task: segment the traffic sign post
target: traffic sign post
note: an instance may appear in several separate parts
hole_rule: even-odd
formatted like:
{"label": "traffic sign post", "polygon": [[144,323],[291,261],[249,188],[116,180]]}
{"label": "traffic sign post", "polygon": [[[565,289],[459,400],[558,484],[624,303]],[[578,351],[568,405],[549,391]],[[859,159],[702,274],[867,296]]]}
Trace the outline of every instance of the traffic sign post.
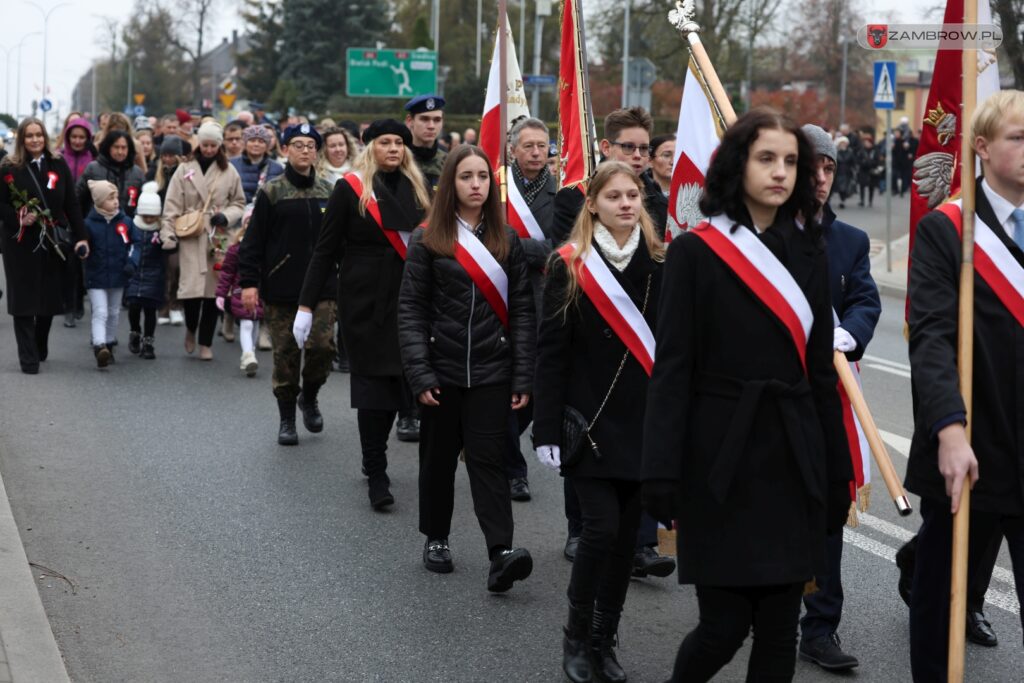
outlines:
{"label": "traffic sign post", "polygon": [[144,106],[138,103],[133,109],[133,114],[137,117],[145,115],[146,110]]}
{"label": "traffic sign post", "polygon": [[892,173],[892,154],[893,150],[892,129],[892,112],[896,104],[896,61],[875,61],[874,66],[874,108],[886,110],[885,148],[886,160],[885,166],[886,198],[886,271],[892,273],[891,236],[893,182]]}
{"label": "traffic sign post", "polygon": [[408,50],[357,48],[348,48],[346,56],[346,95],[352,97],[409,98],[435,92],[437,80],[437,52],[429,50]]}
{"label": "traffic sign post", "polygon": [[143,105],[146,95],[143,93],[136,93],[132,96],[136,105]]}
{"label": "traffic sign post", "polygon": [[50,111],[52,108],[52,103],[50,99],[43,98],[39,103],[39,107],[41,111],[45,113]]}

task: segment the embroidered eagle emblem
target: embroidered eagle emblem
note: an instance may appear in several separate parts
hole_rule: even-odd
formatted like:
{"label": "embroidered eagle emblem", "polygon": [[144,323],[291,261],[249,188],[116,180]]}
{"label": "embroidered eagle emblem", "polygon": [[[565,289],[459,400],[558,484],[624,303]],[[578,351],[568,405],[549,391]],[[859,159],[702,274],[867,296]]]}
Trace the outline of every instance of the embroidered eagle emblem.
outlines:
{"label": "embroidered eagle emblem", "polygon": [[924,120],[925,124],[930,125],[936,128],[938,141],[941,145],[945,146],[956,135],[956,126],[957,120],[954,114],[945,112],[941,102],[937,102],[935,109],[929,110]]}
{"label": "embroidered eagle emblem", "polygon": [[706,218],[700,211],[699,203],[703,190],[698,183],[687,183],[680,186],[676,193],[675,210],[673,218],[674,226],[679,233],[696,226]]}
{"label": "embroidered eagle emblem", "polygon": [[936,207],[948,198],[950,192],[955,160],[954,155],[943,152],[933,152],[921,156],[915,160],[913,165],[914,171],[913,180],[919,195],[927,199],[927,203],[929,210]]}

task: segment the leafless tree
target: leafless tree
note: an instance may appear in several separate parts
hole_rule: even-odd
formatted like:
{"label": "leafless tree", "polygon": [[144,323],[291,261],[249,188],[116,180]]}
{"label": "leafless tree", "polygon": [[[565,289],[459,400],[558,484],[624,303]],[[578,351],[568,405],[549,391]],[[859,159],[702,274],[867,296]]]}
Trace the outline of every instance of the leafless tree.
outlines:
{"label": "leafless tree", "polygon": [[176,10],[179,19],[177,32],[170,37],[171,44],[188,58],[189,64],[193,106],[199,107],[202,101],[201,86],[201,74],[204,39],[215,10],[216,0],[178,0]]}

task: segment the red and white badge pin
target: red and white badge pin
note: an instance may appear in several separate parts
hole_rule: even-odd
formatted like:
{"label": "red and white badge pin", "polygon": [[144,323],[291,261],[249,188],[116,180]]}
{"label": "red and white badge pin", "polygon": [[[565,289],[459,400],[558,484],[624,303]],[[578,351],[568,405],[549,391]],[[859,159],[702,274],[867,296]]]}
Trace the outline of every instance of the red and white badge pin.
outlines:
{"label": "red and white badge pin", "polygon": [[125,223],[118,223],[116,227],[116,231],[121,237],[125,244],[129,243],[128,229]]}
{"label": "red and white badge pin", "polygon": [[130,207],[134,207],[137,205],[137,201],[139,193],[139,189],[134,186],[129,186],[128,191],[129,198],[128,205]]}
{"label": "red and white badge pin", "polygon": [[47,189],[53,191],[55,188],[59,177],[57,173],[53,171],[49,171],[47,175],[48,177],[47,185]]}

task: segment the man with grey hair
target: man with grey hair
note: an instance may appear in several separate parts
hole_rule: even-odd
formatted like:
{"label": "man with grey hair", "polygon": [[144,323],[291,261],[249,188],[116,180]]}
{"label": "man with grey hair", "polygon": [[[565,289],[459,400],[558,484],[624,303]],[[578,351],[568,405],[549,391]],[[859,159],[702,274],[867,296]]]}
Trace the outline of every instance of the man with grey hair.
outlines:
{"label": "man with grey hair", "polygon": [[[529,216],[520,217],[536,227],[532,236],[520,236],[520,242],[526,255],[539,321],[540,317],[545,264],[554,246],[551,232],[557,183],[547,168],[547,160],[549,145],[549,129],[540,119],[523,117],[514,123],[509,134],[511,176],[517,192],[529,209]],[[532,420],[532,408],[513,412],[509,432],[509,445],[507,450],[506,467],[513,501],[529,501],[531,496],[527,476],[527,465],[520,448],[520,437]],[[543,239],[539,238],[536,228],[543,234]]]}

